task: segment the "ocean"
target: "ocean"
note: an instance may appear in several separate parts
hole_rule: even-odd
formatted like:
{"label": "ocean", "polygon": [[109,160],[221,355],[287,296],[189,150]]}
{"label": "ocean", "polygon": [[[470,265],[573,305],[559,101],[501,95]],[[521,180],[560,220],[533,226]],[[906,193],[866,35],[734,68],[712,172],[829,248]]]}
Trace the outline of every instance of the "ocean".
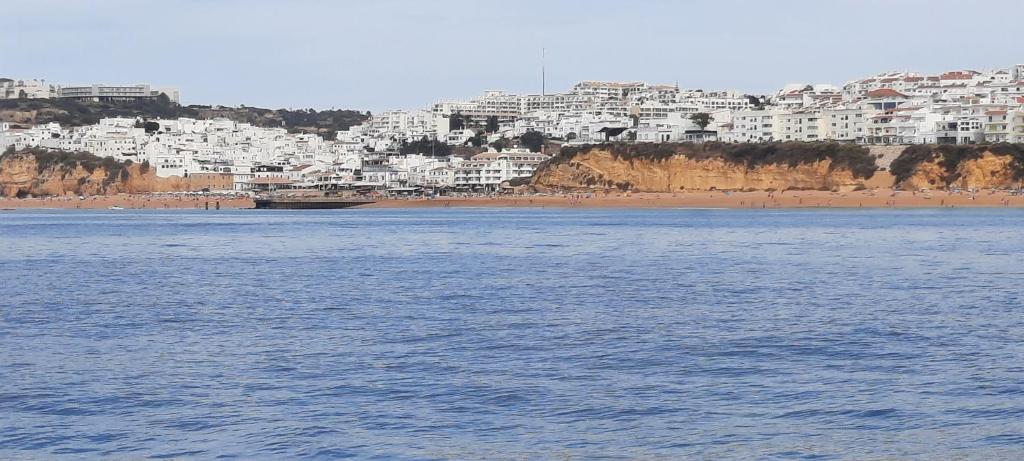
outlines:
{"label": "ocean", "polygon": [[459,460],[894,459],[1024,459],[1024,319],[1023,210],[589,210],[451,209],[284,211],[21,211],[0,213],[0,459],[300,459]]}

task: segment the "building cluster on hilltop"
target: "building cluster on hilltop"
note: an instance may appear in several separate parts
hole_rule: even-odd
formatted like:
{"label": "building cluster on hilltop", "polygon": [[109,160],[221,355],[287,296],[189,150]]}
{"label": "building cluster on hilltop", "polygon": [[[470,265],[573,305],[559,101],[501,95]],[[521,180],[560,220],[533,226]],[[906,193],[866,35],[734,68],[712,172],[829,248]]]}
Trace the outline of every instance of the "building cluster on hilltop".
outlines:
{"label": "building cluster on hilltop", "polygon": [[[584,81],[576,84],[568,92],[539,95],[516,95],[501,91],[486,91],[479,97],[466,101],[440,101],[423,110],[392,110],[376,113],[368,123],[338,135],[347,138],[366,137],[404,141],[420,139],[424,136],[454,145],[466,143],[491,121],[497,124],[497,129],[489,130],[487,142],[493,142],[502,138],[513,139],[529,131],[541,132],[547,137],[578,143],[591,143],[634,138],[642,142],[672,142],[693,140],[694,134],[705,130],[690,121],[690,114],[704,112],[725,116],[732,111],[763,105],[764,100],[733,91],[682,90],[676,85],[652,85],[642,82],[606,82]],[[455,117],[460,123],[451,123]],[[610,132],[619,133],[609,137]]]}
{"label": "building cluster on hilltop", "polygon": [[[964,144],[1024,141],[1024,64],[1012,68],[985,72],[965,70],[930,76],[900,71],[852,81],[842,86],[793,84],[770,96],[754,96],[735,91],[684,90],[675,85],[653,85],[642,82],[579,82],[565,93],[519,95],[493,90],[466,101],[440,101],[424,109],[380,111],[364,123],[338,132],[335,140],[223,119],[146,120],[127,118],[105,118],[95,125],[69,128],[52,123],[23,129],[0,124],[0,148],[38,147],[71,151],[86,151],[102,156],[147,163],[161,176],[216,175],[216,184],[245,192],[293,188],[419,190],[426,188],[468,191],[494,191],[513,179],[531,176],[538,165],[548,158],[541,144],[522,143],[528,133],[569,144],[621,141],[648,143],[721,141],[728,142],[829,141],[864,144]],[[38,97],[127,98],[156,90],[118,87],[122,93],[103,90],[103,86],[54,88],[35,80],[0,82],[0,97]],[[452,145],[477,147],[466,155],[451,155]]]}
{"label": "building cluster on hilltop", "polygon": [[29,79],[23,80],[16,80],[5,78],[0,78],[0,100],[11,99],[62,99],[89,100],[99,102],[123,102],[154,98],[162,94],[166,95],[170,101],[177,103],[180,101],[180,90],[173,87],[156,87],[148,84],[118,85],[95,84],[89,85],[65,85],[49,84],[44,80]]}
{"label": "building cluster on hilltop", "polygon": [[[841,87],[827,84],[791,84],[771,96],[753,96],[734,91],[683,90],[673,85],[651,85],[641,82],[579,82],[567,93],[519,96],[499,91],[486,91],[481,97],[467,101],[444,101],[420,111],[387,111],[376,115],[368,125],[351,129],[354,135],[414,139],[424,135],[458,144],[473,136],[473,130],[448,130],[448,121],[455,113],[479,128],[490,118],[496,118],[501,128],[490,135],[489,141],[503,137],[514,137],[531,130],[571,143],[590,143],[611,140],[631,140],[654,143],[717,140],[725,142],[830,141],[866,144],[967,144],[989,142],[1024,142],[1024,64],[1010,68],[983,72],[964,70],[932,75],[896,71],[849,82]],[[698,112],[709,115],[709,124],[703,127],[691,117]]]}
{"label": "building cluster on hilltop", "polygon": [[799,141],[831,141],[867,144],[963,144],[1006,142],[1024,142],[1024,64],[1012,68],[983,72],[969,70],[948,72],[930,76],[906,72],[887,73],[849,82],[841,88],[824,85],[796,85],[785,88],[774,97],[771,104],[757,110],[732,111],[730,119],[719,128],[718,138],[728,142]]}

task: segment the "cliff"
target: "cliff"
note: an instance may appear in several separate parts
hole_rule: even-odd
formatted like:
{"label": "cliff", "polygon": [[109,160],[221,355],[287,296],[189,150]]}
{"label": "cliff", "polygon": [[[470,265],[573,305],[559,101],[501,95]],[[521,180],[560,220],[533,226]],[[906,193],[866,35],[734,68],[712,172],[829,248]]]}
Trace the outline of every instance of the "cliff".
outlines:
{"label": "cliff", "polygon": [[684,144],[606,144],[564,149],[559,155],[539,167],[532,180],[532,185],[542,188],[577,189],[614,188],[647,192],[669,192],[687,190],[772,190],[803,189],[851,190],[866,187],[889,187],[892,183],[881,176],[873,181],[877,167],[867,149],[850,145],[791,143],[763,144],[728,144],[711,143],[702,145]]}
{"label": "cliff", "polygon": [[1024,145],[1000,143],[1000,144],[975,146],[953,145],[930,146],[918,145],[907,147],[900,156],[892,164],[891,171],[896,177],[896,186],[909,191],[923,188],[936,189],[955,187],[966,189],[1017,188],[1024,177]]}
{"label": "cliff", "polygon": [[155,175],[155,170],[144,163],[118,162],[110,158],[100,158],[88,153],[73,153],[37,150],[16,152],[9,151],[0,156],[0,194],[7,197],[83,195],[96,195],[125,193],[168,192],[198,190],[191,179],[178,177],[160,178]]}

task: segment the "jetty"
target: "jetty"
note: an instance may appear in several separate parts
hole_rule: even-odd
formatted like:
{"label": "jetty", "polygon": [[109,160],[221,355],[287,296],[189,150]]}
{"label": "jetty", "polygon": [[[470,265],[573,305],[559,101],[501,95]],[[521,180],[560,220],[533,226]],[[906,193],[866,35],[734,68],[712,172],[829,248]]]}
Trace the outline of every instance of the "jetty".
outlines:
{"label": "jetty", "polygon": [[355,198],[341,197],[259,197],[254,199],[254,209],[338,209],[355,207],[375,203],[371,200]]}

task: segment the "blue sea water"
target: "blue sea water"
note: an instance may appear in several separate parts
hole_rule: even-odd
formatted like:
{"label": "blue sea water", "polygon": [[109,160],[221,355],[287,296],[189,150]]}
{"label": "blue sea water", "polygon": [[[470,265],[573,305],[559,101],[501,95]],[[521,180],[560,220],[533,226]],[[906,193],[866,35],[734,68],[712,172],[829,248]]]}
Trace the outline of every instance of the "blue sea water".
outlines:
{"label": "blue sea water", "polygon": [[37,211],[0,213],[0,458],[7,459],[557,459],[1024,459],[1024,212],[1009,210],[511,210],[507,209],[357,210],[324,211]]}

